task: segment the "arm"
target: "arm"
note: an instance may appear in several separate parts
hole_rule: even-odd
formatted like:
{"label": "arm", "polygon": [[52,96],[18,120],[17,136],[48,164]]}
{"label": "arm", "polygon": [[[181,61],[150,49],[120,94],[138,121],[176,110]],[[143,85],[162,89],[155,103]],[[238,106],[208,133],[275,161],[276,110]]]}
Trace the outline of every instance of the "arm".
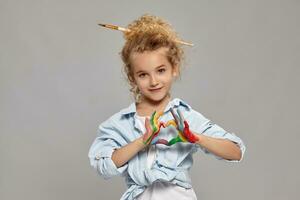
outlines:
{"label": "arm", "polygon": [[195,143],[195,147],[199,147],[205,153],[209,154],[213,154],[218,159],[227,161],[232,162],[240,162],[243,158],[244,153],[246,148],[242,140],[233,133],[230,133],[226,131],[221,127],[216,124],[212,123],[209,119],[205,118],[201,113],[192,110],[191,114],[188,116],[189,120],[188,120],[191,125],[190,130],[187,122],[184,128],[189,130],[184,132],[191,132],[185,135],[189,136],[189,135],[193,136],[194,135],[196,139],[190,142]]}
{"label": "arm", "polygon": [[[140,151],[144,149],[147,146],[152,144],[152,141],[158,133],[160,129],[160,124],[158,123],[158,119],[162,114],[155,111],[152,115],[151,119],[146,118],[145,123],[146,133],[145,131],[144,135],[130,143],[118,149],[113,152],[112,159],[116,166],[119,167],[125,164]],[[152,125],[151,127],[151,123],[152,121]],[[154,143],[156,140],[153,141]]]}
{"label": "arm", "polygon": [[132,142],[120,148],[115,150],[112,155],[112,159],[116,166],[119,167],[123,166],[126,163],[140,151],[146,147],[146,146],[143,142],[143,138],[141,137]]}
{"label": "arm", "polygon": [[[110,178],[117,175],[123,175],[127,172],[128,164],[121,164],[117,163],[115,158],[118,157],[118,150],[123,148],[126,150],[128,146],[132,148],[132,144],[133,146],[139,143],[134,141],[129,144],[126,140],[122,135],[119,128],[110,120],[109,120],[99,125],[97,132],[97,136],[91,146],[89,150],[88,156],[92,167],[97,170],[98,173],[106,179]],[[112,158],[114,153],[114,162]],[[124,153],[119,155],[124,156]],[[119,151],[122,152],[122,150]]]}
{"label": "arm", "polygon": [[240,160],[241,158],[241,151],[238,145],[231,141],[226,139],[222,139],[216,138],[211,137],[200,134],[194,133],[198,138],[199,139],[196,143],[210,152],[214,154],[227,160]]}

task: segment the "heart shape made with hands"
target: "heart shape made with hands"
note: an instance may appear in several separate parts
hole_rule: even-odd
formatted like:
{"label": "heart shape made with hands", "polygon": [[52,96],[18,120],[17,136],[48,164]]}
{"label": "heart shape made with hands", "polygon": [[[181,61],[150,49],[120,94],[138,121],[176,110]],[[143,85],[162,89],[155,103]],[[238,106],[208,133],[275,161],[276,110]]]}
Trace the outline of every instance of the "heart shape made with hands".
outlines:
{"label": "heart shape made with hands", "polygon": [[[185,120],[180,110],[178,108],[177,111],[177,115],[175,112],[173,108],[171,108],[171,112],[174,119],[170,120],[166,123],[161,122],[160,123],[158,119],[162,116],[163,112],[158,112],[154,111],[150,119],[150,125],[151,129],[147,128],[147,125],[146,127],[147,131],[145,135],[144,133],[143,139],[143,143],[146,145],[153,144],[163,144],[169,146],[170,146],[177,143],[178,142],[187,142],[194,143],[198,141],[199,139],[197,136],[190,131],[188,122]],[[178,135],[170,140],[171,141],[168,141],[164,139],[160,139],[157,137],[160,131],[161,125],[165,128],[172,125],[178,130]]]}

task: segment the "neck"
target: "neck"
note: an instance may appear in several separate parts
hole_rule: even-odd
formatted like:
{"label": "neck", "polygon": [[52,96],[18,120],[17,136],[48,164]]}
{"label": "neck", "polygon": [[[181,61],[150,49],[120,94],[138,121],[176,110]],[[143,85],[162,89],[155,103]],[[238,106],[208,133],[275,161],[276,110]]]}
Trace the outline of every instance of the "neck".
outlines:
{"label": "neck", "polygon": [[143,116],[151,116],[151,114],[155,111],[159,112],[161,111],[163,112],[165,108],[168,104],[170,102],[171,96],[169,95],[168,94],[165,98],[160,101],[156,102],[157,101],[152,101],[143,97],[141,97],[141,102],[136,105],[136,107],[138,115]]}

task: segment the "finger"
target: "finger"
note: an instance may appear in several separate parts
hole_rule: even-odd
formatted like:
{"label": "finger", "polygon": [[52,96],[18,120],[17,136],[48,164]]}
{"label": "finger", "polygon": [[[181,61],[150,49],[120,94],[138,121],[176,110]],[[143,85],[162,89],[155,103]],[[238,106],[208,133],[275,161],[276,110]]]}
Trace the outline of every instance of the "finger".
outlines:
{"label": "finger", "polygon": [[159,120],[157,119],[160,118],[163,114],[163,112],[161,111],[157,113],[156,112],[155,120]]}
{"label": "finger", "polygon": [[184,120],[184,117],[182,113],[178,108],[177,111],[177,112],[181,122],[185,121]]}
{"label": "finger", "polygon": [[180,111],[179,110],[178,108],[177,111],[178,114],[174,114],[177,116],[177,126],[179,130],[183,131],[184,125],[184,124],[181,118],[183,117]]}
{"label": "finger", "polygon": [[164,139],[157,139],[156,144],[161,144],[168,145],[168,141]]}
{"label": "finger", "polygon": [[180,119],[179,129],[182,130],[184,129],[184,120],[185,122],[184,117],[181,111],[179,110],[181,109],[177,109],[177,112]]}
{"label": "finger", "polygon": [[178,142],[183,142],[183,141],[178,135],[177,137],[170,140],[168,144],[169,145],[171,146],[172,145]]}
{"label": "finger", "polygon": [[172,114],[174,119],[175,119],[176,124],[178,124],[179,123],[177,115],[175,113],[173,108],[169,109],[171,110],[171,114]]}
{"label": "finger", "polygon": [[175,127],[176,129],[177,125],[175,121],[176,120],[169,120],[165,125],[164,123],[164,128],[167,127],[171,125]]}
{"label": "finger", "polygon": [[149,120],[149,118],[146,118],[145,121],[145,126],[147,133],[151,133],[152,131]]}
{"label": "finger", "polygon": [[151,130],[149,126],[150,126],[149,123],[149,119],[147,118],[146,117],[145,124],[146,131],[143,136],[143,140],[144,144],[147,144],[148,140],[151,136]]}
{"label": "finger", "polygon": [[155,126],[155,119],[156,111],[154,111],[151,116],[150,121],[152,128],[156,127]]}
{"label": "finger", "polygon": [[189,125],[187,121],[185,120],[184,119],[185,128],[189,129]]}
{"label": "finger", "polygon": [[151,144],[156,144],[159,139],[160,138],[156,137],[151,141]]}
{"label": "finger", "polygon": [[155,128],[153,128],[154,132],[158,131],[160,129],[161,123],[160,124],[158,120],[163,114],[163,112],[159,112],[155,114],[154,119],[153,121],[154,125]]}
{"label": "finger", "polygon": [[161,122],[160,122],[159,126],[159,130],[162,125],[165,129],[166,127],[165,123]]}

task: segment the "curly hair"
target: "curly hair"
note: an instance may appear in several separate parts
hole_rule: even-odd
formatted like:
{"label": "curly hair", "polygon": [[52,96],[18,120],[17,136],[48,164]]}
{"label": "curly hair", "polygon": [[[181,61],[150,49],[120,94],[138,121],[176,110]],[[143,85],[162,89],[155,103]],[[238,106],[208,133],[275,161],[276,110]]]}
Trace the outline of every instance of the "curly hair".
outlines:
{"label": "curly hair", "polygon": [[[131,86],[130,91],[134,94],[135,101],[139,101],[140,92],[134,82],[133,72],[130,57],[132,53],[142,53],[146,51],[154,51],[162,47],[167,47],[166,57],[170,63],[173,67],[176,65],[180,68],[182,61],[184,57],[184,52],[182,48],[176,41],[180,39],[177,34],[172,28],[170,24],[159,17],[148,14],[144,14],[139,18],[128,25],[127,27],[130,31],[124,33],[124,37],[126,42],[122,49],[120,53],[124,65],[123,69]],[[178,70],[179,76],[180,74],[180,70]]]}

